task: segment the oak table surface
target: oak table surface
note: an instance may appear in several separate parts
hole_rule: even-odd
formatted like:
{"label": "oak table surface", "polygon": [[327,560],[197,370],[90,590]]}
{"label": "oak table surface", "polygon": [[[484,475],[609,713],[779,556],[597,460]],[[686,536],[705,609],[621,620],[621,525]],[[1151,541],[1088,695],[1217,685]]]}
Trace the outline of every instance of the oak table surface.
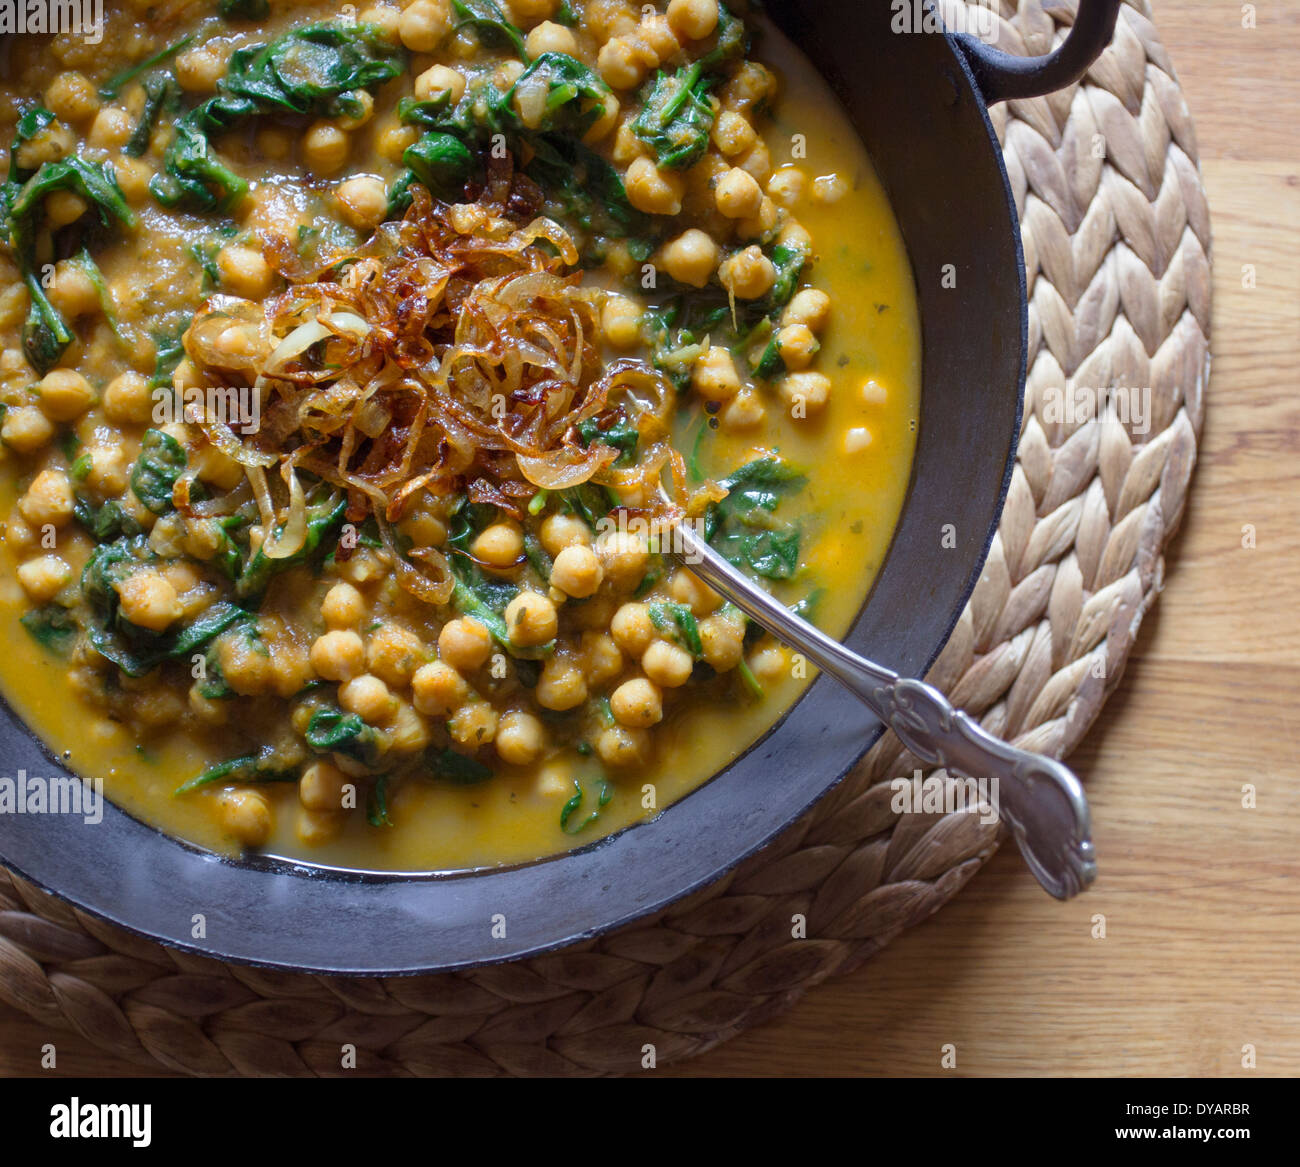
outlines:
{"label": "oak table surface", "polygon": [[[1213,371],[1200,452],[1184,523],[1167,555],[1167,587],[1144,624],[1121,684],[1072,760],[1090,795],[1101,874],[1093,891],[1061,906],[1038,889],[1012,846],[1006,846],[955,900],[855,972],[814,988],[788,1013],[680,1066],[659,1071],[665,1076],[796,1075],[1300,1075],[1300,987],[1292,969],[1300,937],[1300,798],[1300,521],[1300,134],[1300,0],[1257,6],[1258,29],[1241,29],[1240,6],[1215,0],[1155,0],[1155,17],[1195,118],[1214,235]],[[135,1076],[143,1071],[66,1032],[53,1033],[24,1014],[0,1005],[0,1075],[38,1074],[41,1044],[55,1041],[60,1074]],[[940,1067],[945,1045],[955,1046],[956,1069]],[[1257,790],[1254,810],[1242,807],[1245,784]],[[1254,266],[1255,287],[1243,287],[1243,264]],[[1105,917],[1105,938],[1095,938],[1097,915]]]}

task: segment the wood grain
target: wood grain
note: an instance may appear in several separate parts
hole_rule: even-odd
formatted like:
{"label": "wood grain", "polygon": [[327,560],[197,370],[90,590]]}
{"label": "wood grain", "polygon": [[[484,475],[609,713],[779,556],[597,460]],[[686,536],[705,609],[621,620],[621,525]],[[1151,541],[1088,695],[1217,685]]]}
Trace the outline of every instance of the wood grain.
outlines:
{"label": "wood grain", "polygon": [[[1013,849],[1005,848],[956,900],[856,972],[811,991],[793,1011],[663,1075],[1270,1075],[1300,1075],[1300,991],[1293,969],[1299,930],[1300,716],[1294,695],[1300,690],[1300,427],[1300,153],[1300,76],[1294,68],[1300,0],[1257,5],[1258,29],[1240,28],[1240,6],[1215,0],[1154,0],[1155,17],[1195,116],[1215,235],[1214,366],[1198,467],[1182,532],[1167,555],[1167,589],[1143,626],[1127,675],[1073,761],[1090,792],[1102,876],[1087,897],[1059,906],[1036,888]],[[56,1043],[58,1073],[126,1077],[142,1071],[0,1006],[0,1075],[39,1074],[42,1044]],[[956,1070],[940,1069],[941,1046],[956,1045]],[[1241,1067],[1245,1045],[1256,1047],[1257,1070]],[[1257,790],[1254,810],[1241,806],[1247,783]],[[1255,287],[1243,287],[1243,265],[1254,265]],[[1097,916],[1105,917],[1105,938],[1095,938]]]}

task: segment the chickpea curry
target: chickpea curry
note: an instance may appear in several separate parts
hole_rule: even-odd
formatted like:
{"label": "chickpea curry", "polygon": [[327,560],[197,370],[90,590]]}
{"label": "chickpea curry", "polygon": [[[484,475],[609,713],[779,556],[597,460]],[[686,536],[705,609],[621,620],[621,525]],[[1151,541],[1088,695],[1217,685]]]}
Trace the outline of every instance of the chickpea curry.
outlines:
{"label": "chickpea curry", "polygon": [[847,119],[809,63],[742,0],[427,0],[362,7],[282,0],[132,0],[109,10],[103,44],[70,35],[12,37],[0,52],[0,134],[12,144],[0,199],[0,618],[12,629],[0,673],[3,696],[54,752],[130,812],[200,846],[382,870],[460,869],[553,855],[649,817],[726,766],[780,718],[809,681],[804,664],[669,556],[673,525],[690,521],[729,560],[833,635],[847,629],[884,557],[908,484],[918,412],[921,340],[909,265],[881,187]]}

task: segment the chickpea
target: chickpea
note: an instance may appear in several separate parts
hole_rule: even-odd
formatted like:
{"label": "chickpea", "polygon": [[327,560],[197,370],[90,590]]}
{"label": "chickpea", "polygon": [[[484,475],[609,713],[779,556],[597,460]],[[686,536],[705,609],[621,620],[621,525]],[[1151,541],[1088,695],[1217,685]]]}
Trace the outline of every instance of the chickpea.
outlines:
{"label": "chickpea", "polygon": [[256,847],[264,844],[269,837],[273,821],[271,806],[265,795],[259,791],[244,789],[222,790],[218,798],[223,825],[239,842],[248,847]]}
{"label": "chickpea", "polygon": [[150,421],[153,403],[148,381],[140,373],[126,372],[113,379],[104,390],[102,404],[104,412],[111,421],[122,423],[144,424]]}
{"label": "chickpea", "polygon": [[685,187],[683,179],[673,172],[660,170],[649,157],[638,157],[630,165],[626,174],[626,188],[629,200],[637,209],[647,213],[669,215],[679,214]]}
{"label": "chickpea", "polygon": [[861,386],[859,390],[860,400],[866,405],[879,405],[885,403],[888,396],[886,388],[874,379],[868,378]]}
{"label": "chickpea", "polygon": [[770,152],[762,139],[758,139],[747,151],[736,159],[736,165],[747,172],[760,184],[766,183],[772,172],[772,166]]}
{"label": "chickpea", "polygon": [[610,39],[600,49],[597,56],[597,70],[604,81],[615,90],[631,90],[640,84],[644,78],[647,66],[652,64],[653,52],[633,37],[620,35]]}
{"label": "chickpea", "polygon": [[96,115],[87,136],[88,145],[100,149],[110,150],[121,148],[129,139],[133,131],[132,119],[124,110],[114,107],[104,107]]}
{"label": "chickpea", "polygon": [[783,398],[788,402],[793,415],[797,417],[802,417],[817,413],[824,409],[829,398],[831,384],[829,378],[823,374],[815,372],[795,372],[787,375],[778,385],[778,389]]}
{"label": "chickpea", "polygon": [[577,42],[572,32],[566,27],[547,20],[533,28],[526,37],[526,48],[530,57],[535,58],[546,52],[562,53],[572,56],[577,53]]}
{"label": "chickpea", "polygon": [[428,651],[422,640],[416,634],[393,624],[384,624],[372,633],[367,643],[366,660],[368,670],[394,688],[401,688],[407,686],[416,670],[428,660]]}
{"label": "chickpea", "polygon": [[435,65],[417,77],[414,83],[414,96],[421,101],[426,101],[442,93],[448,93],[452,105],[459,103],[464,95],[467,85],[466,77],[462,72],[444,65]]}
{"label": "chickpea", "polygon": [[57,229],[79,220],[90,208],[86,200],[74,192],[66,190],[56,190],[45,199],[44,208],[47,223],[51,229]]}
{"label": "chickpea", "polygon": [[751,388],[745,386],[725,405],[720,416],[721,426],[730,431],[741,431],[753,428],[761,424],[766,415],[766,409],[758,392]]}
{"label": "chickpea", "polygon": [[542,545],[547,552],[554,557],[566,548],[572,546],[590,546],[592,539],[591,532],[585,521],[577,515],[555,513],[548,516],[541,524],[539,534]]}
{"label": "chickpea", "polygon": [[575,545],[561,550],[554,560],[550,584],[572,597],[585,598],[594,594],[603,580],[603,569],[594,551],[589,546]]}
{"label": "chickpea", "polygon": [[575,661],[558,653],[547,659],[543,666],[540,678],[534,691],[535,699],[543,708],[559,711],[575,708],[587,699],[588,689],[585,677]]}
{"label": "chickpea", "polygon": [[662,693],[658,686],[648,678],[633,678],[618,686],[610,696],[610,707],[616,720],[624,726],[643,729],[658,723],[663,718]]}
{"label": "chickpea", "polygon": [[811,252],[812,246],[812,236],[798,221],[790,219],[785,222],[777,236],[777,241],[787,246],[801,248],[807,252]]}
{"label": "chickpea", "polygon": [[527,712],[511,711],[500,718],[495,739],[496,750],[501,759],[511,765],[527,765],[536,760],[545,748],[545,730],[540,720]]}
{"label": "chickpea", "polygon": [[816,333],[824,328],[828,320],[831,304],[829,295],[820,289],[806,288],[795,294],[782,314],[781,321],[783,325],[803,324]]}
{"label": "chickpea", "polygon": [[58,556],[46,555],[22,563],[16,570],[18,581],[30,599],[37,603],[46,603],[72,579],[72,568]]}
{"label": "chickpea", "polygon": [[345,796],[349,793],[355,794],[355,785],[350,793],[346,788],[352,785],[350,778],[329,761],[317,760],[306,767],[299,780],[298,787],[299,800],[304,807],[310,810],[323,812],[338,811],[350,808],[345,806]]}
{"label": "chickpea", "polygon": [[650,752],[650,737],[645,729],[619,725],[605,728],[597,738],[596,751],[602,762],[613,768],[622,768],[643,764]]}
{"label": "chickpea", "polygon": [[188,704],[191,713],[204,725],[215,726],[227,724],[229,717],[229,711],[224,701],[203,696],[197,682],[188,690]]}
{"label": "chickpea", "polygon": [[225,73],[225,63],[219,54],[204,46],[200,46],[181,53],[175,59],[174,71],[181,88],[188,92],[207,93],[215,90],[218,82]]}
{"label": "chickpea", "polygon": [[833,204],[842,200],[848,192],[848,184],[844,178],[835,174],[820,176],[813,181],[812,197],[813,201],[825,205]]}
{"label": "chickpea", "polygon": [[365,646],[359,634],[350,630],[330,630],[314,641],[310,650],[310,663],[315,672],[325,679],[342,682],[362,674],[365,667]]}
{"label": "chickpea", "polygon": [[704,287],[709,281],[718,262],[719,249],[712,237],[698,228],[690,228],[666,244],[661,250],[660,261],[670,277],[679,282],[698,288]]}
{"label": "chickpea", "polygon": [[397,711],[386,727],[389,738],[389,749],[397,753],[406,754],[416,753],[426,748],[432,739],[426,719],[410,705],[404,702],[399,702]]}
{"label": "chickpea", "polygon": [[724,288],[740,299],[757,299],[767,294],[774,284],[776,276],[774,265],[757,245],[752,245],[728,257],[719,265],[719,278]]}
{"label": "chickpea", "polygon": [[504,616],[512,643],[524,647],[539,645],[555,639],[558,629],[558,618],[555,606],[550,599],[536,592],[524,590],[506,606]]}
{"label": "chickpea", "polygon": [[356,228],[372,228],[384,220],[388,203],[388,192],[381,179],[368,175],[360,175],[347,179],[339,184],[335,191],[335,198],[346,220]]}
{"label": "chickpea", "polygon": [[415,127],[395,123],[379,132],[376,138],[375,148],[378,154],[391,163],[400,164],[405,150],[416,142],[419,136]]}
{"label": "chickpea", "polygon": [[398,21],[398,32],[403,45],[414,52],[429,53],[436,49],[449,32],[451,24],[450,5],[447,0],[417,0],[403,11]]}
{"label": "chickpea", "polygon": [[636,157],[647,154],[648,148],[634,132],[632,125],[634,119],[630,116],[619,124],[611,150],[611,158],[618,165],[627,167]]}
{"label": "chickpea", "polygon": [[47,444],[54,435],[54,427],[42,411],[34,406],[18,406],[6,411],[0,429],[0,439],[9,447],[21,453],[31,453]]}
{"label": "chickpea", "polygon": [[606,93],[600,99],[600,114],[583,136],[583,141],[588,144],[593,144],[601,141],[611,133],[619,123],[621,108],[618,98],[611,93]]}
{"label": "chickpea", "polygon": [[665,16],[661,14],[643,15],[636,29],[636,37],[652,51],[655,57],[655,64],[658,65],[677,54],[680,48],[679,39]]}
{"label": "chickpea", "polygon": [[604,570],[606,580],[615,591],[627,592],[637,587],[645,576],[649,555],[645,540],[629,531],[619,531],[615,530],[602,537],[595,546]]}
{"label": "chickpea", "polygon": [[318,120],[309,127],[303,139],[302,151],[305,162],[317,173],[324,175],[335,173],[346,163],[349,151],[349,142],[346,132],[328,121]]}
{"label": "chickpea", "polygon": [[641,312],[635,303],[627,297],[615,294],[607,297],[602,309],[601,321],[604,338],[616,348],[627,350],[636,346],[641,341],[640,330]]}
{"label": "chickpea", "polygon": [[130,623],[155,632],[162,632],[182,616],[182,609],[175,589],[159,572],[146,569],[134,572],[114,585],[120,597],[122,614]]}
{"label": "chickpea", "polygon": [[75,499],[68,476],[62,470],[47,468],[38,474],[18,503],[18,510],[27,521],[37,528],[48,523],[58,528],[71,520],[74,511]]}
{"label": "chickpea", "polygon": [[487,628],[476,619],[461,617],[450,621],[443,626],[438,636],[438,650],[440,658],[453,667],[463,672],[470,672],[482,666],[492,653],[492,640]]}
{"label": "chickpea", "polygon": [[781,326],[775,334],[778,350],[786,369],[793,371],[804,369],[810,365],[820,346],[811,329],[804,323],[794,323]]}
{"label": "chickpea", "polygon": [[40,399],[41,410],[53,421],[70,421],[82,415],[94,402],[94,390],[83,375],[71,369],[53,369],[34,387]]}
{"label": "chickpea", "polygon": [[523,554],[523,535],[518,525],[512,521],[494,523],[486,528],[475,540],[471,548],[474,557],[490,568],[505,569],[517,566]]}
{"label": "chickpea", "polygon": [[114,160],[114,168],[119,187],[128,203],[137,204],[144,201],[149,192],[148,185],[153,171],[142,158],[119,157]]}
{"label": "chickpea", "polygon": [[743,239],[765,238],[771,234],[778,222],[780,213],[774,201],[769,196],[764,195],[757,216],[736,221],[736,232]]}
{"label": "chickpea", "polygon": [[366,604],[360,591],[351,584],[346,582],[339,582],[332,586],[321,602],[321,615],[329,629],[345,629],[356,626],[366,614]]}
{"label": "chickpea", "polygon": [[580,656],[584,673],[590,686],[598,687],[617,677],[623,668],[624,658],[613,638],[608,633],[590,630],[582,632]]}
{"label": "chickpea", "polygon": [[798,166],[786,165],[777,170],[767,181],[767,194],[781,207],[792,208],[804,194],[807,183],[807,176]]}
{"label": "chickpea", "polygon": [[93,84],[81,72],[69,71],[56,76],[45,91],[44,106],[65,122],[85,121],[94,116],[100,106],[98,94]]}
{"label": "chickpea", "polygon": [[531,24],[537,21],[547,19],[554,14],[558,6],[558,0],[509,0],[508,10],[514,17],[517,24]]}
{"label": "chickpea", "polygon": [[646,650],[641,659],[642,667],[650,680],[663,687],[670,688],[680,687],[690,678],[694,665],[692,655],[680,646],[664,640],[654,640]]}
{"label": "chickpea", "polygon": [[[25,286],[20,282],[14,282],[0,290],[0,328],[12,328],[22,323],[26,316],[30,305],[30,296]],[[26,359],[18,348],[5,350],[5,362],[3,371],[21,372],[26,363]],[[10,369],[10,360],[16,366]]]}
{"label": "chickpea", "polygon": [[363,674],[341,684],[338,691],[339,706],[344,710],[356,714],[368,723],[374,725],[384,725],[397,712],[397,699],[383,680],[370,674]]}
{"label": "chickpea", "polygon": [[77,262],[65,260],[56,264],[54,276],[48,291],[51,303],[67,317],[73,318],[96,314],[102,309],[99,294],[88,272]]}
{"label": "chickpea", "polygon": [[342,829],[346,816],[340,811],[315,811],[300,807],[295,822],[295,834],[302,844],[312,846],[320,845],[336,837]]}
{"label": "chickpea", "polygon": [[724,157],[731,158],[745,154],[753,147],[757,140],[757,132],[744,114],[731,110],[724,110],[716,119],[711,135],[713,142]]}
{"label": "chickpea", "polygon": [[728,218],[743,219],[757,215],[762,205],[763,192],[757,180],[747,171],[739,167],[734,167],[726,172],[718,181],[715,188],[715,200],[719,211]]}
{"label": "chickpea", "polygon": [[853,455],[861,452],[869,447],[873,439],[872,431],[866,427],[851,427],[845,432],[842,443],[843,452],[847,455]]}
{"label": "chickpea", "polygon": [[447,725],[448,732],[454,740],[464,745],[476,747],[494,741],[499,726],[499,714],[489,703],[480,699],[474,699],[461,705],[452,712]]}
{"label": "chickpea", "polygon": [[718,25],[719,15],[717,0],[670,0],[667,10],[667,21],[680,40],[700,40],[710,35]]}
{"label": "chickpea", "polygon": [[343,112],[331,119],[331,124],[342,131],[353,131],[367,124],[374,117],[374,100],[371,94],[364,89],[351,90],[349,94],[356,107],[352,112]]}
{"label": "chickpea", "polygon": [[622,604],[615,614],[610,625],[610,632],[617,646],[624,652],[633,657],[638,658],[643,654],[656,637],[657,633],[649,614],[648,604],[637,602]]}
{"label": "chickpea", "polygon": [[216,264],[222,280],[223,287],[232,294],[253,300],[262,299],[271,291],[274,275],[273,271],[260,251],[242,245],[230,245],[221,249],[216,258]]}
{"label": "chickpea", "polygon": [[400,13],[397,8],[382,3],[366,8],[358,18],[360,23],[371,25],[379,29],[385,39],[391,43],[399,42]]}
{"label": "chickpea", "polygon": [[706,350],[697,360],[692,370],[691,383],[696,392],[707,401],[726,402],[736,395],[742,385],[731,354],[727,349],[715,345]]}
{"label": "chickpea", "polygon": [[432,716],[444,716],[464,702],[470,693],[468,684],[456,669],[440,660],[423,665],[415,672],[411,680],[414,706],[419,712]]}
{"label": "chickpea", "polygon": [[693,572],[684,568],[676,571],[670,581],[669,590],[674,600],[689,607],[696,616],[704,616],[716,611],[723,603],[723,598]]}
{"label": "chickpea", "polygon": [[760,649],[751,655],[749,663],[751,669],[759,680],[774,681],[780,678],[786,671],[786,659],[784,651],[780,647],[770,646]]}
{"label": "chickpea", "polygon": [[743,655],[744,626],[742,621],[723,614],[714,614],[698,622],[704,660],[718,672],[725,672],[737,667]]}

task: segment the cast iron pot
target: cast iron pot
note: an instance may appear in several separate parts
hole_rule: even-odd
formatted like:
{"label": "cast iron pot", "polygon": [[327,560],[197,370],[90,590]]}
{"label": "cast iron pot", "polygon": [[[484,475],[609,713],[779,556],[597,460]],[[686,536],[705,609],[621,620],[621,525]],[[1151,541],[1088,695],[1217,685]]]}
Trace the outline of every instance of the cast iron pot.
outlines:
{"label": "cast iron pot", "polygon": [[[175,841],[108,805],[102,822],[89,826],[78,816],[0,814],[0,856],[15,872],[96,915],[167,944],[235,961],[328,973],[393,974],[440,971],[527,956],[614,929],[714,881],[777,835],[845,775],[883,730],[859,703],[827,678],[820,678],[776,727],[727,769],[654,819],[573,853],[513,868],[444,874],[355,873],[265,859],[231,861]],[[816,62],[845,104],[887,188],[913,263],[923,329],[923,397],[912,482],[889,556],[846,642],[903,675],[921,676],[937,656],[978,578],[1013,467],[1024,389],[1027,310],[1018,221],[987,104],[1051,91],[1076,79],[1109,42],[1119,0],[1082,0],[1074,30],[1055,54],[1034,60],[1009,57],[966,35],[891,32],[895,3],[788,0],[768,6],[778,25]],[[3,773],[67,773],[6,706],[0,713]],[[940,534],[947,523],[956,531],[956,548],[943,549]],[[205,917],[205,937],[193,937],[195,914]],[[956,286],[940,277],[951,264]]]}

